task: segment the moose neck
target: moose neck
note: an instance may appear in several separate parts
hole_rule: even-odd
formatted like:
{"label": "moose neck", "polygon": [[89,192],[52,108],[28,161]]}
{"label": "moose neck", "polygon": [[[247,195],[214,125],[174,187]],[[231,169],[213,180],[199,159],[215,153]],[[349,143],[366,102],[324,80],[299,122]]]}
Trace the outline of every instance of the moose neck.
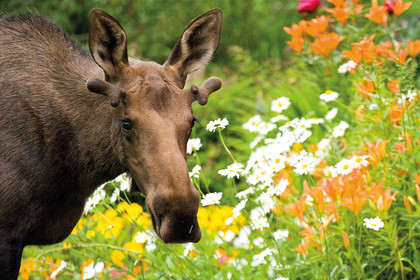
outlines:
{"label": "moose neck", "polygon": [[[70,121],[70,126],[73,127],[73,139],[69,139],[70,152],[69,157],[68,168],[75,179],[76,183],[82,191],[82,196],[87,196],[91,194],[96,187],[126,171],[124,156],[121,143],[122,140],[119,132],[120,128],[119,124],[120,120],[118,117],[120,108],[113,108],[110,104],[108,97],[89,92],[86,87],[86,79],[93,77],[103,78],[103,72],[93,61],[89,60],[84,62],[85,71],[76,76],[69,79],[70,84],[77,84],[77,90],[69,93],[65,91],[67,96],[65,105],[66,111],[66,119]],[[63,84],[64,89],[70,86]]]}
{"label": "moose neck", "polygon": [[87,119],[86,126],[81,129],[80,133],[85,142],[79,149],[81,151],[79,164],[82,168],[82,172],[80,172],[80,184],[86,184],[85,188],[94,188],[101,184],[114,178],[120,174],[126,171],[125,164],[124,155],[122,147],[119,122],[118,113],[119,108],[115,108],[111,107],[107,98],[98,97],[96,94],[90,93],[100,100],[100,102],[95,102],[93,106],[97,106],[93,113],[89,114]]}

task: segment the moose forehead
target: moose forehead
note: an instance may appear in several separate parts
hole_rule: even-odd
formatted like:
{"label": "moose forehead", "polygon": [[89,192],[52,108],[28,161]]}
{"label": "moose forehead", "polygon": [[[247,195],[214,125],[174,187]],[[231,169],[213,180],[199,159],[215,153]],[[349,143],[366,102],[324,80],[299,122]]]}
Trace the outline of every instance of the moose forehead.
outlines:
{"label": "moose forehead", "polygon": [[134,61],[130,62],[131,68],[127,83],[127,90],[132,96],[130,101],[144,109],[151,109],[169,113],[173,110],[179,114],[180,110],[189,115],[191,111],[191,104],[193,100],[193,96],[188,92],[183,91],[175,73],[172,72],[169,68],[153,62]]}

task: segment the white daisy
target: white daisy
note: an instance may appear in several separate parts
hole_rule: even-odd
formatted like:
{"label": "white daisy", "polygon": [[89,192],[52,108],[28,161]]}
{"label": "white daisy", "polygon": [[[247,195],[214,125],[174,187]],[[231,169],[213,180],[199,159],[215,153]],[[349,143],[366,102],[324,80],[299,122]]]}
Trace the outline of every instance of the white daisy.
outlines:
{"label": "white daisy", "polygon": [[360,156],[353,156],[351,159],[352,162],[353,160],[353,164],[354,168],[360,168],[362,165],[366,167],[370,163],[366,160],[371,156],[367,155],[364,155]]}
{"label": "white daisy", "polygon": [[263,230],[263,228],[268,228],[270,227],[268,222],[267,218],[263,216],[258,216],[260,217],[252,218],[251,219],[251,225],[252,229],[256,229]]}
{"label": "white daisy", "polygon": [[282,230],[280,229],[273,233],[274,238],[278,241],[278,240],[285,239],[289,236],[289,232],[286,228],[286,230]]}
{"label": "white daisy", "polygon": [[275,202],[270,194],[266,192],[264,192],[258,196],[256,200],[260,203],[260,206],[263,212],[265,213],[269,213],[271,209],[274,209],[276,204],[276,202]]}
{"label": "white daisy", "polygon": [[97,263],[94,267],[94,262],[83,268],[83,278],[81,279],[90,279],[94,277],[96,273],[101,273],[105,267],[103,262],[101,262]]}
{"label": "white daisy", "polygon": [[260,253],[253,256],[252,263],[251,261],[251,266],[255,266],[254,267],[264,264],[268,263],[267,262],[265,259],[265,257],[271,255],[272,253],[272,249],[268,248],[266,249]]}
{"label": "white daisy", "polygon": [[324,169],[324,174],[325,176],[334,178],[338,176],[338,174],[337,169],[333,166],[329,166]]}
{"label": "white daisy", "polygon": [[246,204],[248,200],[249,199],[245,199],[243,200],[242,200],[234,207],[232,211],[233,211],[234,215],[235,218],[240,215],[240,212],[244,209]]}
{"label": "white daisy", "polygon": [[336,170],[339,175],[347,175],[351,173],[353,171],[354,167],[354,163],[352,160],[346,159],[342,159],[336,166]]}
{"label": "white daisy", "polygon": [[253,194],[255,190],[253,187],[251,187],[247,188],[247,189],[237,193],[235,196],[240,199],[246,199],[249,194]]}
{"label": "white daisy", "polygon": [[311,173],[309,174],[314,173],[317,162],[310,158],[305,158],[307,159],[303,159],[297,162],[294,166],[295,167],[294,172],[300,175],[306,174]]}
{"label": "white daisy", "polygon": [[201,201],[202,206],[212,205],[215,204],[220,204],[220,199],[222,198],[223,194],[222,192],[218,192],[216,193],[209,193],[203,196],[202,200]]}
{"label": "white daisy", "polygon": [[273,101],[272,100],[271,106],[271,110],[278,113],[282,113],[281,112],[289,107],[291,103],[290,104],[290,99],[287,97],[281,97],[277,99]]}
{"label": "white daisy", "polygon": [[191,138],[193,139],[189,139],[187,143],[187,154],[192,154],[194,150],[195,151],[198,151],[202,145],[201,143],[201,139],[199,138]]}
{"label": "white daisy", "polygon": [[239,174],[244,171],[243,169],[243,165],[240,163],[236,163],[236,162],[232,164],[226,167],[228,168],[221,170],[217,171],[219,175],[225,176],[229,179],[235,177],[239,178]]}
{"label": "white daisy", "polygon": [[338,93],[330,90],[326,90],[323,94],[320,95],[320,99],[326,102],[328,102],[333,101],[337,99],[339,95]]}
{"label": "white daisy", "polygon": [[252,117],[251,117],[247,122],[242,125],[243,128],[251,132],[257,132],[264,121],[262,119],[260,115],[256,115]]}
{"label": "white daisy", "polygon": [[191,178],[199,178],[200,170],[201,172],[201,167],[199,165],[195,165],[191,172],[189,172],[190,179]]}
{"label": "white daisy", "polygon": [[138,232],[135,237],[135,241],[138,243],[144,243],[148,240],[149,236],[146,233],[142,232]]}
{"label": "white daisy", "polygon": [[330,146],[331,140],[327,138],[323,138],[317,145],[317,151],[315,153],[316,156],[322,158],[328,153]]}
{"label": "white daisy", "polygon": [[270,186],[267,190],[267,192],[271,195],[275,195],[280,196],[285,190],[289,184],[289,181],[286,179],[281,179],[279,183],[275,185]]}
{"label": "white daisy", "polygon": [[384,227],[384,222],[378,217],[374,217],[376,218],[365,218],[364,221],[365,222],[364,225],[365,226],[370,229],[372,229],[376,231],[379,231],[379,229]]}
{"label": "white daisy", "polygon": [[283,115],[280,114],[270,119],[270,121],[274,123],[276,122],[283,121],[287,121],[289,120],[288,117],[287,117]]}
{"label": "white daisy", "polygon": [[352,60],[350,60],[348,61],[343,64],[339,66],[338,71],[340,73],[344,73],[349,72],[353,70],[357,67],[357,64]]}
{"label": "white daisy", "polygon": [[345,131],[349,126],[350,125],[346,122],[345,121],[341,121],[339,125],[334,128],[332,134],[333,137],[339,137],[344,136]]}
{"label": "white daisy", "polygon": [[194,249],[194,244],[192,243],[187,243],[183,246],[185,246],[184,250],[183,255],[186,256]]}
{"label": "white daisy", "polygon": [[326,114],[325,119],[327,120],[331,120],[335,118],[338,112],[338,109],[337,108],[333,108]]}
{"label": "white daisy", "polygon": [[56,279],[57,275],[62,271],[63,271],[64,268],[67,267],[68,263],[62,260],[61,261],[59,267],[51,273],[50,278],[52,279]]}
{"label": "white daisy", "polygon": [[211,131],[209,132],[214,132],[218,127],[222,129],[226,128],[226,127],[229,123],[227,119],[225,117],[222,121],[219,117],[218,119],[214,121],[210,121],[208,125],[206,126],[206,130]]}

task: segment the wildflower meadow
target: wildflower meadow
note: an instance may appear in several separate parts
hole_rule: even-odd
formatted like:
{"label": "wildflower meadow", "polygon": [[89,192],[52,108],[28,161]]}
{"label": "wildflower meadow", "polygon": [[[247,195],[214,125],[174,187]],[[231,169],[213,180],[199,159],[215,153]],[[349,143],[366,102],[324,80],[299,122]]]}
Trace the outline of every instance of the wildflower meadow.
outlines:
{"label": "wildflower meadow", "polygon": [[420,76],[418,70],[420,48],[418,16],[409,9],[420,11],[417,1],[395,0],[328,0],[324,1],[301,1],[296,9],[303,19],[277,31],[288,35],[287,62],[273,60],[263,64],[256,63],[246,50],[233,46],[229,50],[233,61],[238,65],[237,71],[215,68],[209,74],[224,77],[223,89],[211,96],[206,109],[196,108],[195,113],[198,120],[187,148],[190,178],[202,196],[198,218],[203,234],[200,242],[187,244],[164,244],[154,233],[150,217],[141,194],[130,192],[131,180],[129,174],[123,174],[99,188],[87,201],[84,214],[70,236],[62,243],[44,247],[31,246],[25,249],[19,279],[263,279],[271,280],[292,279],[420,279],[420,111],[419,102]]}

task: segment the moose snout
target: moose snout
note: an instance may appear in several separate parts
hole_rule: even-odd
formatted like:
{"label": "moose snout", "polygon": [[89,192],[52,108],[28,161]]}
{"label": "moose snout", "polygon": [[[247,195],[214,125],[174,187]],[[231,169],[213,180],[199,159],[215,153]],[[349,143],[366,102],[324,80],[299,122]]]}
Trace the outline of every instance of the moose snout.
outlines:
{"label": "moose snout", "polygon": [[201,238],[201,231],[198,224],[197,219],[197,215],[187,216],[177,216],[175,212],[174,215],[169,215],[163,218],[160,230],[160,236],[162,240],[166,243],[181,243],[192,242],[197,243]]}
{"label": "moose snout", "polygon": [[198,222],[197,217],[199,201],[199,194],[197,190],[191,186],[187,193],[174,193],[174,191],[168,191],[155,194],[149,205],[151,211],[154,227],[157,234],[165,243],[175,243],[198,242],[201,238],[201,231]]}

